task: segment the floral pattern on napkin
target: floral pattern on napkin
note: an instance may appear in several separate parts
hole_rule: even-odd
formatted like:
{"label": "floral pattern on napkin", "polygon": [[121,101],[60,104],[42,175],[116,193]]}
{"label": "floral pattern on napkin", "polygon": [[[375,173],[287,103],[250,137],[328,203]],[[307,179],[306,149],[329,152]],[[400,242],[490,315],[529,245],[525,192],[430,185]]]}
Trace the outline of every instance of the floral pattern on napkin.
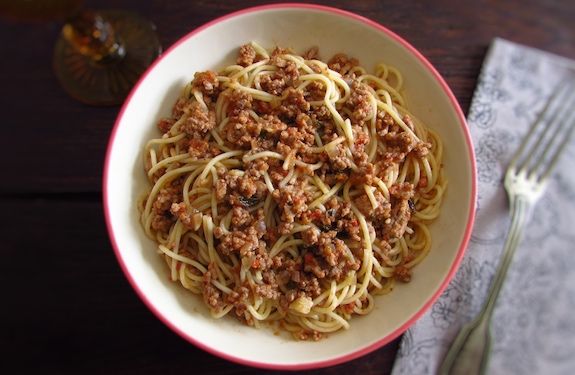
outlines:
{"label": "floral pattern on napkin", "polygon": [[[549,97],[561,81],[575,70],[575,62],[567,59],[500,39],[495,39],[487,54],[468,115],[468,122],[475,148],[478,171],[478,205],[474,230],[460,269],[444,292],[428,312],[406,332],[402,340],[392,375],[432,374],[436,372],[450,345],[461,327],[479,312],[498,264],[510,222],[507,198],[502,183],[503,175],[513,153]],[[575,229],[575,137],[570,142],[546,191],[533,210],[498,300],[492,321],[492,353],[488,369],[488,374],[561,374],[570,375],[575,373]]]}

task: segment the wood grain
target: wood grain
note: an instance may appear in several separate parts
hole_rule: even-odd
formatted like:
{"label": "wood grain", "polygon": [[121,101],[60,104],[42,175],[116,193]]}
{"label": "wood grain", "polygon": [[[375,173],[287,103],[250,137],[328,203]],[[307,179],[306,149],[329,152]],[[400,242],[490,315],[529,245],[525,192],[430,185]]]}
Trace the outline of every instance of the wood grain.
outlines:
{"label": "wood grain", "polygon": [[[83,105],[67,97],[58,84],[51,67],[53,46],[62,25],[61,21],[33,22],[0,16],[0,98],[2,147],[0,189],[0,234],[3,238],[0,283],[5,302],[0,310],[0,373],[82,373],[157,374],[181,373],[232,374],[271,373],[236,365],[205,353],[177,336],[156,319],[137,298],[120,271],[107,238],[100,201],[102,168],[107,143],[119,107],[100,108]],[[446,80],[463,108],[467,112],[486,49],[494,37],[501,37],[575,59],[575,7],[571,1],[551,0],[528,0],[460,2],[444,0],[431,2],[396,0],[317,1],[353,12],[378,22],[402,36],[428,58]],[[269,2],[265,1],[190,1],[86,0],[84,5],[96,9],[117,8],[136,11],[156,23],[163,46],[167,47],[193,29],[215,18],[239,9]],[[389,374],[399,345],[398,340],[365,357],[340,366],[307,372],[317,374]],[[18,360],[20,353],[27,353],[26,361]]]}

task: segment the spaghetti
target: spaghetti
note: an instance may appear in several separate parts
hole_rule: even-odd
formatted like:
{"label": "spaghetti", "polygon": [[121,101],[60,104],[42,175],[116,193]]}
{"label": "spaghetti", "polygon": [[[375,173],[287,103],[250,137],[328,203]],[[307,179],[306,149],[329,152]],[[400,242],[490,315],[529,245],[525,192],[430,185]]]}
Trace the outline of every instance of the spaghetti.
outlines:
{"label": "spaghetti", "polygon": [[236,64],[226,67],[218,73],[209,71],[196,73],[175,104],[170,117],[157,123],[164,136],[149,141],[145,147],[145,168],[151,188],[139,204],[142,224],[148,236],[158,243],[158,250],[168,264],[172,279],[203,298],[215,318],[231,314],[247,324],[258,326],[263,322],[276,322],[299,339],[317,339],[325,334],[349,327],[350,317],[369,313],[374,307],[373,295],[389,293],[397,280],[408,282],[411,277],[411,269],[427,255],[432,245],[428,224],[438,216],[446,182],[441,173],[442,143],[438,136],[409,113],[402,95],[403,77],[395,68],[380,63],[371,75],[354,59],[340,53],[326,63],[317,58],[317,49],[311,49],[301,56],[280,48],[269,52],[253,42],[241,47]]}

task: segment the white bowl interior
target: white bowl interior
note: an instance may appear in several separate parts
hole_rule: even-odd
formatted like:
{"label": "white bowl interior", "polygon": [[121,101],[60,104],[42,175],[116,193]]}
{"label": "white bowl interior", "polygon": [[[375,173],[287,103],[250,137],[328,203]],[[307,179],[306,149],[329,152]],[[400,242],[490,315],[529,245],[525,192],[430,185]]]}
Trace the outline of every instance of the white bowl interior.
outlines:
{"label": "white bowl interior", "polygon": [[[457,110],[439,82],[422,61],[399,42],[384,32],[356,19],[332,12],[298,8],[272,8],[234,16],[202,29],[167,52],[140,84],[125,107],[110,145],[106,185],[108,218],[119,256],[129,276],[153,309],[179,331],[204,346],[233,358],[266,366],[305,366],[352,357],[393,334],[398,335],[439,289],[446,278],[464,242],[473,200],[472,186],[473,180],[471,151]],[[155,244],[146,237],[139,223],[135,201],[148,186],[143,172],[142,151],[145,142],[158,134],[155,125],[160,117],[167,116],[183,85],[193,77],[194,72],[220,68],[233,62],[239,46],[253,39],[268,48],[278,45],[291,48],[300,53],[312,46],[319,46],[321,58],[328,58],[340,51],[359,58],[361,65],[371,70],[381,61],[396,66],[405,78],[405,92],[410,110],[439,133],[445,144],[444,166],[449,185],[440,217],[432,226],[433,246],[430,255],[415,269],[412,281],[405,285],[399,285],[390,295],[377,297],[375,310],[369,316],[353,318],[350,329],[333,335],[319,342],[297,342],[266,329],[257,330],[242,325],[232,318],[217,320],[211,318],[200,297],[191,294],[176,283],[170,281],[165,263],[156,252]]]}

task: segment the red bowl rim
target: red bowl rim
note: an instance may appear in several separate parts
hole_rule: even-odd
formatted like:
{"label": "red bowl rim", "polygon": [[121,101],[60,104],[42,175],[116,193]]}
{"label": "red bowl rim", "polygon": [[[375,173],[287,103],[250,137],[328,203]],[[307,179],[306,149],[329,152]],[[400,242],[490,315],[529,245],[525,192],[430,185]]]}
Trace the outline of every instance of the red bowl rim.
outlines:
{"label": "red bowl rim", "polygon": [[[387,344],[402,334],[426,312],[438,298],[454,276],[463,258],[472,230],[474,221],[477,195],[476,166],[474,150],[467,124],[463,113],[456,98],[442,77],[427,59],[418,51],[398,35],[376,22],[351,12],[327,6],[312,4],[288,3],[275,4],[251,7],[230,13],[213,20],[195,29],[181,38],[162,54],[145,72],[131,91],[123,105],[116,120],[110,136],[105,158],[103,180],[103,202],[106,225],[112,246],[121,268],[132,287],[143,302],[159,320],[184,339],[198,347],[212,354],[227,360],[244,365],[261,368],[279,370],[300,370],[327,367],[353,360],[365,355]],[[228,354],[201,342],[181,330],[177,327],[155,307],[139,287],[129,271],[123,259],[111,224],[109,200],[108,181],[111,153],[114,143],[115,137],[125,111],[138,88],[155,66],[180,45],[193,36],[210,27],[221,22],[238,16],[261,11],[274,9],[304,9],[334,14],[352,19],[363,23],[386,34],[392,39],[400,44],[416,57],[435,78],[448,97],[456,113],[463,131],[471,164],[472,190],[466,229],[455,259],[446,277],[438,289],[419,311],[414,314],[407,322],[385,337],[370,345],[347,354],[330,359],[300,364],[278,364],[248,360]]]}

